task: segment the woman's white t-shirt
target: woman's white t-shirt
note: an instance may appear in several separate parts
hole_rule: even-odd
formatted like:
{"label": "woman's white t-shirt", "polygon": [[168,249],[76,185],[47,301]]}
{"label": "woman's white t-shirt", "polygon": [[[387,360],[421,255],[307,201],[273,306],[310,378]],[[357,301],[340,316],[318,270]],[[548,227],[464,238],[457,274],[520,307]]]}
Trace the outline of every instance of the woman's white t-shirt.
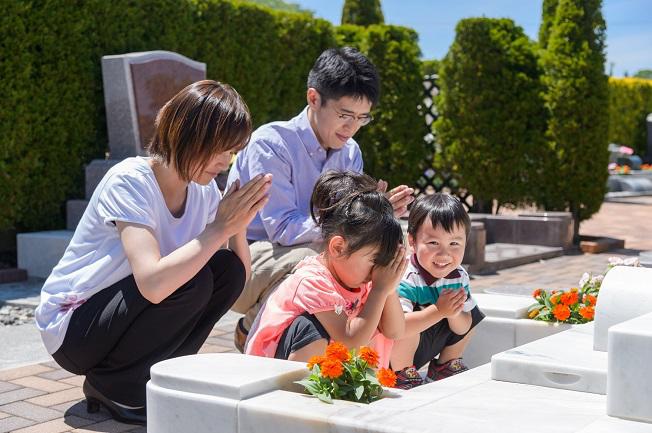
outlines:
{"label": "woman's white t-shirt", "polygon": [[205,186],[192,182],[188,185],[185,209],[181,217],[177,218],[170,213],[149,163],[149,158],[136,157],[126,159],[110,169],[98,185],[62,258],[45,282],[42,289],[40,303],[35,312],[35,319],[48,352],[53,354],[61,345],[74,310],[93,295],[132,274],[131,268],[124,251],[115,222],[119,221],[140,224],[151,228],[159,244],[161,256],[166,256],[184,244],[197,237],[214,218],[221,195],[214,180]]}

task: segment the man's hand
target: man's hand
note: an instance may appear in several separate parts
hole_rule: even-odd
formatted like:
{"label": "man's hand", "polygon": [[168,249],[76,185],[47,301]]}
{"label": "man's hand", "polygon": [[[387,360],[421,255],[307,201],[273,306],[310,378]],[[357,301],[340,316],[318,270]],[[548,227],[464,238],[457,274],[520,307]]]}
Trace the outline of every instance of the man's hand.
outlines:
{"label": "man's hand", "polygon": [[394,215],[397,219],[403,216],[407,213],[407,206],[414,201],[413,192],[414,194],[414,189],[404,185],[398,186],[387,192],[388,185],[387,182],[382,179],[378,181],[378,191],[384,193],[392,205],[394,211]]}

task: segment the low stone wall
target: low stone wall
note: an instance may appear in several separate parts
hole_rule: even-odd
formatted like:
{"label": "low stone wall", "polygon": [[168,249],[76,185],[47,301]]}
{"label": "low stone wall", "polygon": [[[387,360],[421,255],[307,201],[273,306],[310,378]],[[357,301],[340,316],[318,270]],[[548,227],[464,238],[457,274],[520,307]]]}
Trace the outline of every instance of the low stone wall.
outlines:
{"label": "low stone wall", "polygon": [[486,244],[503,243],[537,245],[554,247],[571,248],[573,240],[573,222],[572,215],[568,212],[544,212],[540,213],[524,213],[517,215],[499,215],[470,213],[473,222],[482,222],[486,230]]}

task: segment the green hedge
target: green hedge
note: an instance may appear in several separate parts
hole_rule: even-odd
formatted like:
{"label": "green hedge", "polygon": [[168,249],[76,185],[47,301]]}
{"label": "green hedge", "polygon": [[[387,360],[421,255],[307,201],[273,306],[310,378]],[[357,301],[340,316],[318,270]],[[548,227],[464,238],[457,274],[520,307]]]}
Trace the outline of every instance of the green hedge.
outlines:
{"label": "green hedge", "polygon": [[441,92],[438,101],[440,116],[434,126],[443,151],[436,162],[446,171],[450,171],[460,176],[462,184],[474,195],[474,211],[491,212],[494,199],[501,205],[507,203],[515,205],[533,201],[532,192],[539,188],[545,118],[541,96],[540,72],[534,43],[526,36],[522,28],[509,19],[472,18],[461,20],[456,27],[456,37],[439,69]]}
{"label": "green hedge", "polygon": [[426,131],[423,119],[419,114],[417,106],[421,103],[423,87],[417,34],[413,30],[399,26],[375,25],[367,27],[345,25],[337,28],[338,45],[348,45],[356,47],[366,54],[378,68],[381,81],[381,94],[378,109],[373,111],[374,120],[371,124],[360,129],[355,140],[360,144],[364,160],[365,172],[388,181],[391,187],[401,184],[412,185],[423,171],[424,156],[428,152],[423,137]]}
{"label": "green hedge", "polygon": [[652,112],[652,81],[638,78],[609,78],[609,141],[634,148],[635,152],[640,155],[645,155],[647,151],[647,133],[646,118],[648,114]]}
{"label": "green hedge", "polygon": [[256,125],[276,119],[292,116],[305,104],[305,79],[314,59],[325,49],[335,44],[334,29],[329,23],[306,14],[284,13],[254,5],[216,0],[145,0],[136,3],[128,0],[6,2],[0,20],[0,99],[0,194],[4,202],[0,210],[0,228],[16,228],[23,230],[58,228],[64,226],[64,208],[66,199],[83,196],[84,187],[83,166],[94,158],[102,158],[107,150],[107,143],[101,73],[101,57],[105,55],[159,49],[174,51],[207,63],[207,77],[231,83],[248,100]]}
{"label": "green hedge", "polygon": [[0,192],[3,202],[0,212],[0,229],[37,230],[63,227],[66,199],[83,197],[84,183],[83,166],[94,158],[103,158],[108,149],[101,74],[101,56],[149,50],[169,50],[206,63],[208,77],[232,84],[243,96],[251,109],[255,125],[292,117],[305,105],[305,85],[308,72],[319,54],[325,49],[350,40],[362,48],[378,66],[383,81],[381,105],[375,113],[379,120],[372,126],[365,127],[358,138],[362,146],[367,170],[370,174],[397,182],[412,182],[422,143],[419,117],[415,115],[421,88],[416,34],[411,30],[388,26],[354,27],[340,31],[325,20],[313,18],[310,14],[282,12],[252,4],[222,0],[94,0],[76,1],[35,0],[6,3],[0,16]]}

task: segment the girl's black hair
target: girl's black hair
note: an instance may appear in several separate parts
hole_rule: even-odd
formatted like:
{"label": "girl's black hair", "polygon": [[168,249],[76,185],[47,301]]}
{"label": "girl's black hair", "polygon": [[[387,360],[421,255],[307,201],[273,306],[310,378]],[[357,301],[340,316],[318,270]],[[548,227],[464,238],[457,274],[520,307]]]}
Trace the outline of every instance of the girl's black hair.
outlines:
{"label": "girl's black hair", "polygon": [[447,232],[451,233],[457,226],[462,226],[465,230],[467,239],[471,229],[471,222],[468,214],[459,199],[448,194],[440,193],[436,193],[431,195],[425,195],[416,200],[410,210],[408,222],[408,233],[414,237],[426,218],[429,218],[434,229],[440,226]]}
{"label": "girl's black hair", "polygon": [[331,171],[321,175],[314,188],[311,200],[311,213],[314,220],[321,228],[323,238],[327,243],[333,236],[340,235],[346,240],[348,247],[346,253],[349,255],[367,246],[378,246],[379,250],[375,259],[376,265],[385,266],[390,263],[399,247],[403,242],[403,234],[399,223],[394,216],[392,206],[383,193],[377,191],[377,183],[374,179],[367,175],[350,172],[335,172]]}

